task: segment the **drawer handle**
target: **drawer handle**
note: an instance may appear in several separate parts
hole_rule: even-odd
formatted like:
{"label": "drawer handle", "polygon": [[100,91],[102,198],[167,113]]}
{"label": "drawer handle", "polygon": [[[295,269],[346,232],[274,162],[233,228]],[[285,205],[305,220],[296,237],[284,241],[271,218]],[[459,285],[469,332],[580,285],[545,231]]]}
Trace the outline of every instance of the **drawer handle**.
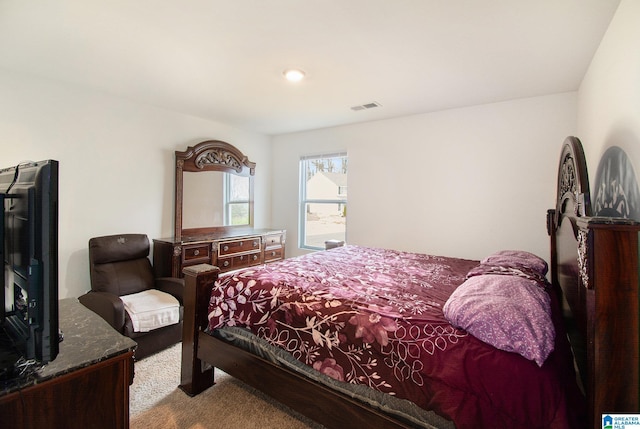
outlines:
{"label": "drawer handle", "polygon": [[276,256],[277,252],[276,251],[272,251],[272,256]]}
{"label": "drawer handle", "polygon": [[198,249],[194,250],[193,254],[195,255],[193,256],[198,256],[200,253]]}
{"label": "drawer handle", "polygon": [[226,251],[230,250],[229,249],[229,248],[226,244],[224,247],[223,245],[223,250]]}
{"label": "drawer handle", "polygon": [[240,241],[239,244],[239,246],[243,246],[243,241]]}
{"label": "drawer handle", "polygon": [[253,259],[254,261],[258,259],[258,256],[257,255],[253,255]]}
{"label": "drawer handle", "polygon": [[258,247],[258,242],[257,241],[253,241],[253,247]]}
{"label": "drawer handle", "polygon": [[227,267],[229,265],[229,261],[224,261],[223,263],[224,267]]}

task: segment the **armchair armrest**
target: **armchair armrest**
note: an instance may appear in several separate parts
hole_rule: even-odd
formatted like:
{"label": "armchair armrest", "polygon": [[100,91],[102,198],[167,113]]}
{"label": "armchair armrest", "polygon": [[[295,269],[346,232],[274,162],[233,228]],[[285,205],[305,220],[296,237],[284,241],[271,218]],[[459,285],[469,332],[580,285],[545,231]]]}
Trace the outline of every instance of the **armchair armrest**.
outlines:
{"label": "armchair armrest", "polygon": [[167,277],[160,278],[155,278],[155,285],[158,290],[168,293],[173,296],[183,305],[184,280],[179,278]]}
{"label": "armchair armrest", "polygon": [[101,292],[91,291],[77,298],[82,304],[100,316],[112,326],[116,330],[122,334],[125,321],[125,313],[124,304],[117,295],[106,292]]}

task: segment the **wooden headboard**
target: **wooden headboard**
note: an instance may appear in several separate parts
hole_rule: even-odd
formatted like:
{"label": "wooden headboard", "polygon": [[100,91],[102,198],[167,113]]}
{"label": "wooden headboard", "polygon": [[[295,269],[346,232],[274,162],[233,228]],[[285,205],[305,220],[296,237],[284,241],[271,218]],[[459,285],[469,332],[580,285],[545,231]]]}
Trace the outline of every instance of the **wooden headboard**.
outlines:
{"label": "wooden headboard", "polygon": [[548,230],[551,237],[551,282],[562,296],[566,321],[577,365],[587,398],[590,427],[601,428],[602,413],[640,412],[640,347],[639,310],[638,235],[640,223],[631,219],[592,216],[588,177],[584,153],[580,140],[569,136],[564,142],[559,163],[556,208],[549,211],[547,216]]}

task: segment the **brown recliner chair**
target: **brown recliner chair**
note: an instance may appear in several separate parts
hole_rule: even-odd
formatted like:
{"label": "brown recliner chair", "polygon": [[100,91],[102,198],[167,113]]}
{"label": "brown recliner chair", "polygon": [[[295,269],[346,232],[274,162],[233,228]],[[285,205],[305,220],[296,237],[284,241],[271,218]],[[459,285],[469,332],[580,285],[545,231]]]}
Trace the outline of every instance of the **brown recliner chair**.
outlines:
{"label": "brown recliner chair", "polygon": [[[183,299],[184,280],[176,278],[154,278],[153,268],[148,257],[150,253],[150,244],[147,236],[143,234],[122,234],[91,238],[89,242],[89,251],[91,291],[78,298],[80,302],[103,318],[120,333],[133,339],[138,345],[135,356],[138,360],[157,352],[180,341],[182,337]],[[156,289],[170,294],[179,301],[179,322],[145,332],[135,332],[132,321],[120,297],[140,292],[149,289]]]}

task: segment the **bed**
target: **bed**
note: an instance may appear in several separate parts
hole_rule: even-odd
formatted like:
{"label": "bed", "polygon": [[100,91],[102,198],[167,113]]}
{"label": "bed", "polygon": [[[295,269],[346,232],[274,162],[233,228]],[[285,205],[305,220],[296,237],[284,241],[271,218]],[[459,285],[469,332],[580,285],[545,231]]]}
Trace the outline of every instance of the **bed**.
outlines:
{"label": "bed", "polygon": [[[216,367],[328,427],[409,428],[499,428],[581,428],[594,425],[594,397],[598,397],[600,386],[591,386],[595,375],[589,353],[590,317],[579,313],[593,303],[579,294],[587,271],[621,262],[591,245],[585,252],[581,223],[587,219],[588,184],[582,151],[578,139],[570,138],[564,143],[559,170],[557,208],[547,213],[548,229],[551,236],[551,284],[546,282],[546,263],[534,255],[519,251],[497,252],[480,261],[351,246],[320,252],[218,277],[217,268],[205,264],[184,269],[186,283],[181,388],[192,396],[211,386]],[[594,231],[607,231],[619,223],[609,220],[595,229],[586,224],[587,236]],[[633,221],[620,226],[626,233],[612,241],[632,239]],[[589,403],[589,413],[577,381],[583,381]],[[573,307],[576,323],[563,323]],[[576,377],[570,338],[581,375]],[[631,265],[620,268],[626,280]],[[570,326],[572,335],[566,336],[565,326]],[[590,286],[596,284],[592,274]]]}

